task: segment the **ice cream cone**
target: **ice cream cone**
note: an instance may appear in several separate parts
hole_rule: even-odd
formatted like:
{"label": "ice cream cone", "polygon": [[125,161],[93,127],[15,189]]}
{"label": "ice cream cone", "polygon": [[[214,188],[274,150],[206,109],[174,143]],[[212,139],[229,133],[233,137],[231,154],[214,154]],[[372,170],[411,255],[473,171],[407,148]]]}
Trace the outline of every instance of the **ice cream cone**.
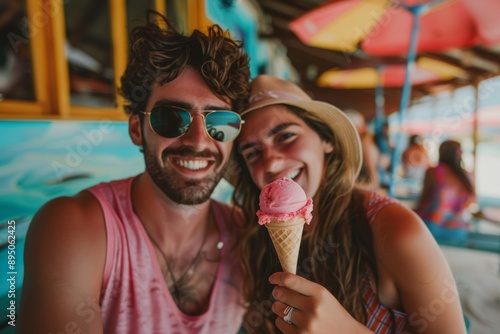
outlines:
{"label": "ice cream cone", "polygon": [[303,229],[305,222],[302,217],[295,217],[294,219],[283,221],[272,220],[271,222],[266,225],[276,251],[283,270],[285,272],[296,274],[298,258]]}
{"label": "ice cream cone", "polygon": [[275,180],[264,187],[261,191],[259,198],[260,209],[256,213],[259,218],[258,223],[267,227],[270,236],[282,267],[283,271],[296,275],[298,258],[304,225],[305,223],[309,224],[312,218],[312,213],[313,206],[312,199],[307,197],[301,186],[289,178],[284,177]]}

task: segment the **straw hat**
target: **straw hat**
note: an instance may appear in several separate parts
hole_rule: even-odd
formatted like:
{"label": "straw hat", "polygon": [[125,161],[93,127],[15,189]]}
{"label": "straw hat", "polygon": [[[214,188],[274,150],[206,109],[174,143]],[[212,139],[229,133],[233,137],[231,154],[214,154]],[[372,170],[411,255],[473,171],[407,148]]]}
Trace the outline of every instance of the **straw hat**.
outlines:
{"label": "straw hat", "polygon": [[267,75],[259,75],[252,82],[251,92],[249,100],[249,104],[240,114],[242,117],[250,112],[267,106],[281,104],[295,106],[315,115],[330,127],[344,149],[346,162],[349,167],[354,169],[358,175],[362,162],[362,148],[360,138],[355,126],[341,110],[334,106],[328,103],[320,101],[312,100],[310,96],[292,82],[283,80]]}

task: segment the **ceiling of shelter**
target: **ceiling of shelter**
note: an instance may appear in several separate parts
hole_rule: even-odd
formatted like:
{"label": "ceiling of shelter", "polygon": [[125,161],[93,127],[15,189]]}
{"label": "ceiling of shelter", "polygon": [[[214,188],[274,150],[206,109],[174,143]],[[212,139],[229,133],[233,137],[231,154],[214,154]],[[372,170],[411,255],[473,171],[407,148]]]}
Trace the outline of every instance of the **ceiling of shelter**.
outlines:
{"label": "ceiling of shelter", "polygon": [[[375,114],[375,89],[338,89],[318,87],[316,83],[317,76],[329,69],[335,68],[344,69],[369,64],[373,65],[378,64],[405,63],[405,57],[375,57],[366,55],[361,51],[347,54],[342,52],[323,49],[308,46],[301,42],[289,28],[290,22],[294,19],[318,6],[327,2],[337,2],[342,0],[323,1],[319,0],[254,0],[260,7],[264,15],[260,24],[259,39],[279,39],[286,48],[288,57],[299,75],[301,84],[315,99],[327,101],[343,109],[356,109],[362,112],[370,120]],[[494,47],[488,48],[480,46],[470,48],[437,53],[430,53],[420,54],[463,68],[468,73],[465,77],[437,83],[412,86],[411,102],[425,95],[435,94],[445,90],[452,90],[492,76],[500,75],[500,47]],[[385,106],[385,113],[391,113],[398,110],[401,98],[401,88],[384,88]]]}

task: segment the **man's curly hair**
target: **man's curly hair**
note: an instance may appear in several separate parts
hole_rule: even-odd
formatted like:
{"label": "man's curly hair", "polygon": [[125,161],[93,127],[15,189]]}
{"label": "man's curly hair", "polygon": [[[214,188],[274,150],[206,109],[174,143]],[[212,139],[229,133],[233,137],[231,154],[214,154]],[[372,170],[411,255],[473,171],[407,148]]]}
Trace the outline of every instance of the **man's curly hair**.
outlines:
{"label": "man's curly hair", "polygon": [[209,26],[207,34],[195,29],[189,37],[180,33],[168,23],[167,19],[157,12],[149,11],[145,25],[136,27],[131,31],[130,40],[131,49],[128,63],[124,74],[121,79],[120,94],[129,102],[125,107],[126,114],[136,114],[140,111],[144,111],[155,83],[161,85],[175,79],[187,68],[191,68],[198,72],[213,92],[220,98],[228,97],[234,111],[240,111],[246,103],[250,89],[250,83],[249,60],[242,47],[242,43],[231,39],[228,33],[224,31],[217,25]]}

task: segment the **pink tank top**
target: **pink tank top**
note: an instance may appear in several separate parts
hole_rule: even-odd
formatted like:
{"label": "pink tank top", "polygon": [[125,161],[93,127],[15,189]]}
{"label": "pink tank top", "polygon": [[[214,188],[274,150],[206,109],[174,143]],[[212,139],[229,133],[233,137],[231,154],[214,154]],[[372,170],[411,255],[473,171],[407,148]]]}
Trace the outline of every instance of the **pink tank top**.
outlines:
{"label": "pink tank top", "polygon": [[186,315],[178,309],[169,292],[160,270],[153,247],[141,223],[131,207],[131,186],[133,178],[127,179],[100,184],[88,189],[99,201],[103,211],[107,235],[107,250],[100,304],[102,313],[104,333],[177,333],[181,334],[200,333],[238,333],[244,311],[241,290],[241,275],[234,251],[234,243],[241,221],[235,221],[231,208],[212,200],[212,209],[224,246],[221,251],[221,260],[212,290],[208,309],[204,314],[196,316]]}

